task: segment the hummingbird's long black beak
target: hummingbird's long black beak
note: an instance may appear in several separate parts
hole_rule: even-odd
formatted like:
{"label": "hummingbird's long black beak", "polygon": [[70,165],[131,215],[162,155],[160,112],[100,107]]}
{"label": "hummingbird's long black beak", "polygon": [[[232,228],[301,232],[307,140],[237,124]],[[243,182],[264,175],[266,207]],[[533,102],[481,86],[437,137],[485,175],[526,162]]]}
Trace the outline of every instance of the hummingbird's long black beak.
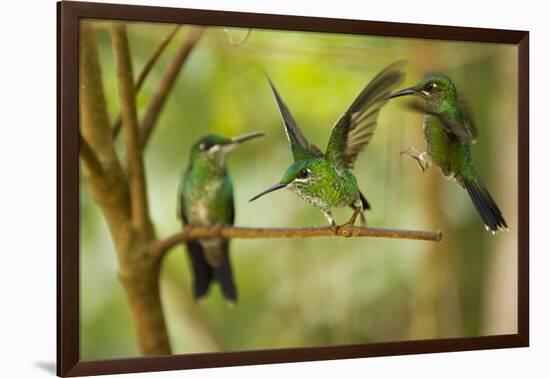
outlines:
{"label": "hummingbird's long black beak", "polygon": [[286,187],[287,185],[288,184],[278,183],[274,185],[273,185],[270,187],[261,192],[250,199],[249,202],[251,202],[255,200],[264,195],[269,193]]}
{"label": "hummingbird's long black beak", "polygon": [[265,135],[265,132],[255,132],[235,137],[232,138],[230,142],[231,145],[238,144],[242,143],[255,138],[260,137]]}
{"label": "hummingbird's long black beak", "polygon": [[404,96],[408,95],[412,95],[417,94],[417,90],[413,87],[410,87],[394,93],[389,96],[390,100],[392,98]]}

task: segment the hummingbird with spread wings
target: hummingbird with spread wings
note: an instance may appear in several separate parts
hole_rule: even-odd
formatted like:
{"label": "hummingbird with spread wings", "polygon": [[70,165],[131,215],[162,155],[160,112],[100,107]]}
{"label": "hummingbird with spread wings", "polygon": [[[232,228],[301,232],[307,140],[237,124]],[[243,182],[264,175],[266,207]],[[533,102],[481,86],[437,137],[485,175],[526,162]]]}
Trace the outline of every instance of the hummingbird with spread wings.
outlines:
{"label": "hummingbird with spread wings", "polygon": [[438,166],[445,177],[455,179],[461,187],[466,189],[487,230],[495,233],[500,229],[507,229],[508,225],[494,199],[484,185],[473,164],[470,148],[478,134],[468,107],[463,100],[458,97],[456,87],[448,77],[441,75],[432,75],[414,86],[394,93],[391,98],[403,96],[414,96],[421,99],[421,103],[413,105],[414,110],[424,112],[423,130],[424,136],[428,150],[422,153],[411,147],[401,153],[416,160],[424,173],[432,163]]}
{"label": "hummingbird with spread wings", "polygon": [[[178,194],[178,215],[184,226],[200,226],[233,225],[235,216],[232,181],[227,169],[226,162],[228,155],[234,148],[242,143],[264,135],[263,131],[231,138],[215,135],[207,135],[198,140],[192,147],[188,167],[181,179]],[[187,251],[191,261],[193,276],[193,291],[196,299],[200,299],[207,295],[211,283],[216,280],[220,285],[222,293],[228,303],[233,304],[237,302],[237,291],[234,281],[229,255],[229,239],[217,237],[197,240],[191,240],[186,242]]]}
{"label": "hummingbird with spread wings", "polygon": [[372,139],[375,131],[380,110],[386,103],[391,93],[404,79],[403,62],[396,62],[385,68],[368,83],[334,125],[325,153],[306,139],[274,85],[268,77],[270,85],[281,115],[294,160],[293,164],[288,168],[278,183],[264,190],[250,199],[251,202],[268,193],[285,188],[297,193],[301,198],[320,209],[328,221],[332,230],[336,232],[337,226],[332,214],[331,209],[349,206],[353,209],[353,213],[347,224],[353,225],[360,214],[362,225],[366,225],[364,210],[370,209],[370,205],[359,189],[357,181],[352,171],[359,153],[363,151]]}

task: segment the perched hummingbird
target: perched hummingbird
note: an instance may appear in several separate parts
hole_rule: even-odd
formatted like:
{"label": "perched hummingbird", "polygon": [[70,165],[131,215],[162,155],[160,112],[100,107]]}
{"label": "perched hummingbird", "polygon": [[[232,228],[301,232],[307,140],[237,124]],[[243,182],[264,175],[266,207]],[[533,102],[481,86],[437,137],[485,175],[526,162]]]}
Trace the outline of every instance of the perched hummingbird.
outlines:
{"label": "perched hummingbird", "polygon": [[423,130],[427,146],[427,151],[421,153],[412,147],[401,153],[416,159],[423,172],[427,170],[432,162],[438,166],[444,176],[455,179],[462,187],[466,189],[485,225],[486,229],[496,233],[499,228],[507,229],[507,224],[500,210],[491,195],[482,183],[480,178],[472,163],[470,146],[478,135],[467,106],[458,98],[456,89],[452,81],[447,76],[435,75],[428,78],[414,86],[397,92],[390,96],[391,98],[408,95],[417,96],[424,100],[421,106],[414,107],[424,113]]}
{"label": "perched hummingbird", "polygon": [[349,206],[355,210],[348,223],[352,225],[360,213],[362,225],[366,225],[363,211],[371,207],[360,191],[352,169],[359,153],[363,151],[373,137],[380,109],[387,102],[390,92],[401,83],[405,76],[402,70],[403,62],[397,62],[387,67],[372,79],[370,83],[363,89],[348,109],[335,124],[325,154],[307,140],[298,127],[289,110],[281,98],[272,82],[268,79],[281,114],[292,153],[295,162],[287,170],[280,182],[266,189],[249,200],[252,201],[266,194],[279,189],[286,188],[296,193],[306,201],[314,205],[322,211],[334,232],[337,228],[330,209]]}
{"label": "perched hummingbird", "polygon": [[[197,226],[233,225],[235,215],[232,182],[226,166],[226,160],[228,155],[238,144],[265,135],[261,131],[228,139],[217,135],[207,135],[194,144],[191,150],[188,167],[181,179],[178,194],[178,215],[184,225]],[[195,299],[200,299],[207,294],[211,281],[217,280],[220,284],[223,295],[228,302],[234,304],[237,300],[237,291],[233,280],[231,266],[229,258],[229,240],[222,238],[209,238],[185,242],[191,262],[194,278],[193,286]]]}

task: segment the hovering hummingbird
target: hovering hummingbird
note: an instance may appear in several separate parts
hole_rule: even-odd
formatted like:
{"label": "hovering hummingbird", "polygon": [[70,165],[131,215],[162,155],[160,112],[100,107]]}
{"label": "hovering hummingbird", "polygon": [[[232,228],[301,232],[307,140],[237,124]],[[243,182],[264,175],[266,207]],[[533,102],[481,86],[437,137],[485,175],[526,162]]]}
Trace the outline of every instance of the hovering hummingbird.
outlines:
{"label": "hovering hummingbird", "polygon": [[[226,159],[228,155],[238,144],[265,135],[262,131],[231,138],[227,138],[216,135],[207,135],[194,144],[191,150],[188,167],[181,179],[178,194],[178,215],[184,225],[195,226],[233,225],[235,215],[232,182],[226,167]],[[193,287],[195,299],[200,299],[207,294],[210,284],[214,279],[219,282],[224,298],[233,305],[237,300],[237,292],[233,279],[231,266],[229,258],[229,240],[222,238],[209,238],[186,242],[187,250],[191,261],[194,279]]]}
{"label": "hovering hummingbird", "polygon": [[280,111],[295,163],[289,167],[280,182],[266,189],[252,198],[250,202],[266,194],[279,189],[286,188],[296,193],[305,200],[321,210],[330,224],[333,231],[338,229],[330,209],[349,206],[354,210],[348,224],[353,224],[360,213],[362,225],[367,225],[363,211],[371,208],[368,202],[360,191],[352,169],[359,153],[363,151],[373,137],[380,109],[387,102],[389,94],[404,80],[403,62],[396,62],[383,70],[363,89],[348,109],[335,124],[325,153],[306,139],[298,127],[289,110],[283,101],[272,82],[268,79]]}
{"label": "hovering hummingbird", "polygon": [[414,105],[415,109],[424,112],[423,131],[427,146],[427,152],[419,152],[413,146],[402,152],[416,160],[424,173],[433,162],[439,167],[443,175],[455,179],[468,193],[485,225],[486,229],[496,233],[499,228],[507,229],[507,224],[501,212],[493,198],[483,184],[472,162],[470,146],[478,135],[468,108],[458,97],[456,89],[453,83],[448,77],[440,75],[434,75],[414,86],[397,92],[390,96],[391,98],[409,95],[420,97],[424,101],[422,106]]}

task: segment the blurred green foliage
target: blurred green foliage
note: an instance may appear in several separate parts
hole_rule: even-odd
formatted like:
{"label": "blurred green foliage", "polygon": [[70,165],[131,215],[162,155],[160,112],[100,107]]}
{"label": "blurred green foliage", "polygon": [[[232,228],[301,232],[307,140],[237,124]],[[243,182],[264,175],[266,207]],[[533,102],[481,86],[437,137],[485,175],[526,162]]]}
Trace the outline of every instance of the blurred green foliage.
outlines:
{"label": "blurred green foliage", "polygon": [[[267,136],[238,148],[228,162],[235,186],[236,225],[264,227],[326,225],[322,213],[286,190],[274,193],[250,204],[246,201],[261,189],[276,182],[292,160],[280,118],[264,74],[268,72],[307,137],[324,150],[332,125],[368,81],[384,66],[400,58],[408,61],[406,85],[417,82],[425,73],[436,71],[449,75],[472,106],[481,135],[473,149],[474,162],[503,211],[512,231],[494,236],[485,231],[465,191],[443,179],[436,168],[423,175],[414,161],[401,158],[398,152],[411,144],[423,148],[421,116],[408,112],[400,101],[392,101],[382,111],[377,132],[367,151],[358,158],[355,170],[359,184],[374,208],[366,215],[370,226],[415,229],[441,229],[446,239],[441,243],[394,240],[322,238],[307,240],[233,240],[231,247],[240,303],[234,308],[226,307],[216,285],[204,303],[196,304],[190,298],[190,269],[182,246],[172,250],[162,264],[162,297],[174,354],[213,351],[212,339],[225,351],[342,344],[441,337],[455,337],[515,332],[515,275],[517,228],[517,195],[516,48],[506,45],[281,31],[253,30],[244,45],[232,46],[223,28],[209,28],[187,61],[167,101],[145,154],[150,210],[159,237],[167,236],[182,228],[176,217],[176,195],[180,173],[185,169],[191,144],[204,134],[217,133],[228,136],[258,130],[267,131]],[[81,359],[133,356],[138,354],[132,321],[116,271],[116,257],[104,219],[81,180]],[[136,23],[128,26],[135,76],[172,25]],[[111,121],[118,115],[118,92],[108,24],[95,22],[105,90]],[[143,113],[162,74],[186,32],[184,27],[157,63],[138,96],[138,112]],[[335,211],[337,222],[348,220],[350,209]],[[245,37],[246,30],[230,29],[235,40]],[[125,153],[119,139],[117,147],[121,157]]]}

